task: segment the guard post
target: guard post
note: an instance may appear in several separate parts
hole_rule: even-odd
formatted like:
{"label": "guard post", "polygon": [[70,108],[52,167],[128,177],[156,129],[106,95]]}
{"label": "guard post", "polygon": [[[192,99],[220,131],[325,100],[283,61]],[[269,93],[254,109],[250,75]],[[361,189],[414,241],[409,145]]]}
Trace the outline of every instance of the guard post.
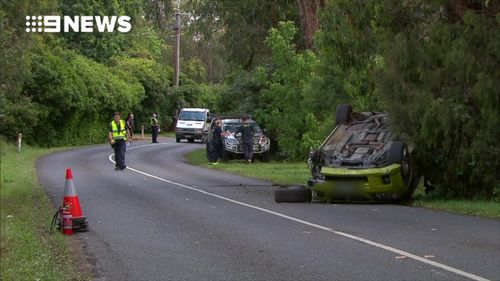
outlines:
{"label": "guard post", "polygon": [[18,153],[22,152],[21,151],[22,141],[22,133],[18,133],[17,143],[18,145]]}

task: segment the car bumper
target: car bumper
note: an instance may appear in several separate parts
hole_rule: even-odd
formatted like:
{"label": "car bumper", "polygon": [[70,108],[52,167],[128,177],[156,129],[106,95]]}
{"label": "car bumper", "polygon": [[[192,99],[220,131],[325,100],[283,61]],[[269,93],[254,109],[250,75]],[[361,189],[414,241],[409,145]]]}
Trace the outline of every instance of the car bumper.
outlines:
{"label": "car bumper", "polygon": [[198,140],[204,138],[202,137],[206,135],[206,133],[200,132],[175,132],[176,138],[183,139],[196,139]]}
{"label": "car bumper", "polygon": [[[270,150],[270,146],[264,147],[260,145],[254,145],[253,148],[253,154],[261,154],[266,152]],[[243,147],[242,145],[237,145],[237,147],[235,151],[234,149],[232,150],[227,148],[227,146],[224,146],[224,149],[227,151],[231,153],[238,154],[244,154]]]}
{"label": "car bumper", "polygon": [[323,167],[321,173],[325,179],[312,179],[308,182],[313,194],[313,199],[322,202],[336,202],[340,201],[347,202],[384,202],[401,200],[409,191],[405,185],[401,173],[401,166],[398,164],[393,164],[386,167],[369,169],[352,169]]}

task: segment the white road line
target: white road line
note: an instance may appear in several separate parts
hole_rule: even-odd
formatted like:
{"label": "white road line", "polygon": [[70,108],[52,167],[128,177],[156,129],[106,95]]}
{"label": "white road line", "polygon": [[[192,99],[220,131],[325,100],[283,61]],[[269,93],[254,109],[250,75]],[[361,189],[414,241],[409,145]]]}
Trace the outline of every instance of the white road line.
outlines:
{"label": "white road line", "polygon": [[[424,258],[412,253],[389,246],[347,233],[335,230],[332,228],[320,225],[303,220],[267,209],[235,200],[180,183],[165,179],[133,168],[127,167],[128,170],[144,175],[151,178],[197,192],[226,201],[242,206],[257,210],[262,212],[280,217],[292,221],[318,229],[323,230],[338,235],[375,247],[403,256],[405,256],[412,259],[447,271],[473,280],[482,281],[490,281],[489,279],[470,273],[464,271],[435,261]],[[128,150],[132,150],[147,147],[156,146],[152,144],[150,145],[145,145],[128,149]],[[110,154],[108,158],[111,162],[115,163],[112,158],[113,154]]]}

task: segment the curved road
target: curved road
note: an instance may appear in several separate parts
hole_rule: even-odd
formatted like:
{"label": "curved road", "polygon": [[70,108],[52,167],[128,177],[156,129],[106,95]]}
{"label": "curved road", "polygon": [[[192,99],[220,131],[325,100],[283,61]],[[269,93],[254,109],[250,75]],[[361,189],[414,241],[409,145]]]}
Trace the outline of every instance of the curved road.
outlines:
{"label": "curved road", "polygon": [[199,144],[176,143],[171,140],[164,140],[159,145],[142,142],[133,143],[126,155],[129,169],[116,172],[109,156],[113,152],[109,146],[99,145],[51,154],[41,158],[37,164],[39,179],[56,206],[60,204],[64,191],[65,167],[72,168],[75,184],[82,208],[90,223],[90,232],[75,235],[82,241],[89,257],[94,261],[99,280],[500,280],[500,221],[477,218],[397,205],[307,204],[278,204],[273,201],[273,188],[270,183],[188,165],[183,157],[187,152],[203,147]]}

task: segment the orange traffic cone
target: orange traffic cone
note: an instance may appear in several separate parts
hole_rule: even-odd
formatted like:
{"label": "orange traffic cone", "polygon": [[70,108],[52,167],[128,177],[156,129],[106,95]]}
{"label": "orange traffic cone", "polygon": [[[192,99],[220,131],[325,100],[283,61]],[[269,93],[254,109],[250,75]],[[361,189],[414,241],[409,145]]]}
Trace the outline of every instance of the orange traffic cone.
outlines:
{"label": "orange traffic cone", "polygon": [[87,231],[88,223],[86,217],[83,215],[79,201],[73,182],[73,178],[71,169],[67,167],[66,174],[65,191],[64,195],[63,206],[68,206],[72,217],[72,226],[73,230],[83,231]]}

